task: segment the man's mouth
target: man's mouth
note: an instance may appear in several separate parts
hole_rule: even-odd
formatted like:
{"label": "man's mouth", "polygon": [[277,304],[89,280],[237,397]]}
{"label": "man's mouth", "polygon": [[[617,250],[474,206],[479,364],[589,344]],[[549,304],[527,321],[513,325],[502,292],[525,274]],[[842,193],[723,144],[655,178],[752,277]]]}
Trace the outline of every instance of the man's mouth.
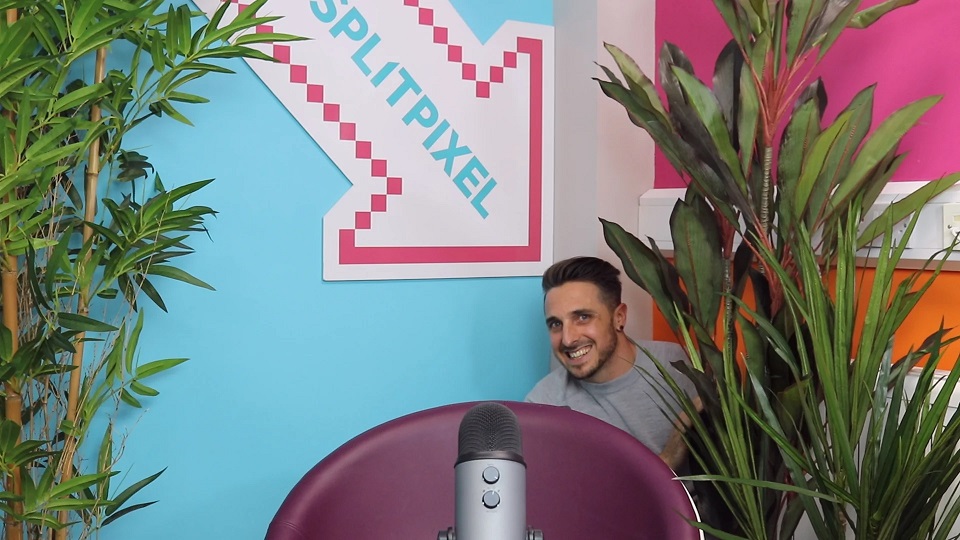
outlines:
{"label": "man's mouth", "polygon": [[591,346],[586,346],[570,351],[565,352],[570,359],[577,359],[585,355],[590,350]]}

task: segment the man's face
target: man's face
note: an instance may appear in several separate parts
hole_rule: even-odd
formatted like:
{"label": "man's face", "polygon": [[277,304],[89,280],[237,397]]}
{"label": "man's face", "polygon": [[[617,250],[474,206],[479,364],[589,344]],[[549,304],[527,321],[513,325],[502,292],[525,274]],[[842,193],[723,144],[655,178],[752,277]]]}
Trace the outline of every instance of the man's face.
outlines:
{"label": "man's face", "polygon": [[573,377],[591,382],[608,382],[623,372],[617,361],[611,362],[618,347],[618,328],[625,322],[626,306],[621,303],[615,310],[603,301],[600,289],[590,282],[568,282],[547,291],[544,302],[544,313],[554,355]]}

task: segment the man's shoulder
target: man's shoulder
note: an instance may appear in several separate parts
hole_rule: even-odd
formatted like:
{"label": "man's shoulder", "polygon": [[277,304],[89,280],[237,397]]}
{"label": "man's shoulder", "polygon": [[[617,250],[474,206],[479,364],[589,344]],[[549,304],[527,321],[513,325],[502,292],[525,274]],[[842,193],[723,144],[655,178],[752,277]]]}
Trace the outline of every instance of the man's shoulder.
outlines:
{"label": "man's shoulder", "polygon": [[562,367],[557,367],[540,380],[526,396],[525,401],[535,403],[558,405],[562,404],[563,399],[568,381],[567,371]]}
{"label": "man's shoulder", "polygon": [[691,380],[685,375],[676,369],[675,363],[679,362],[689,364],[688,355],[682,346],[674,342],[658,341],[635,341],[639,348],[637,359],[639,368],[659,380],[663,380],[658,371],[653,365],[654,360],[664,367],[666,371],[671,377],[684,391],[688,396],[695,396],[697,393]]}
{"label": "man's shoulder", "polygon": [[641,352],[646,356],[652,357],[663,364],[667,365],[679,360],[684,361],[688,358],[683,347],[674,342],[662,341],[638,340],[635,342],[639,347]]}

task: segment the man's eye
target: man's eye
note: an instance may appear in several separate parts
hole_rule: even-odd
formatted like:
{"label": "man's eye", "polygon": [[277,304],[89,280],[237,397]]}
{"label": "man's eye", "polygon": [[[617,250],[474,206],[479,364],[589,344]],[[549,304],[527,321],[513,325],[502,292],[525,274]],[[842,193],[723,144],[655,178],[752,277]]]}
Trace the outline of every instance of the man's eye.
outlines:
{"label": "man's eye", "polygon": [[549,321],[547,324],[548,329],[557,329],[561,326],[560,325],[559,321]]}
{"label": "man's eye", "polygon": [[578,316],[578,320],[581,321],[586,321],[590,319],[590,315],[588,314],[581,314]]}

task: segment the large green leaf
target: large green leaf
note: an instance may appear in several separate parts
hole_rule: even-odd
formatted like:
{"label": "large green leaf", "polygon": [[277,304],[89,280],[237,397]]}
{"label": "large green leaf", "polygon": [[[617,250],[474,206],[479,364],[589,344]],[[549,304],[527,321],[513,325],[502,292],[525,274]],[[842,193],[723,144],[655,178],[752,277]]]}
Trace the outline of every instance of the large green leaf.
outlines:
{"label": "large green leaf", "polygon": [[[743,57],[736,42],[732,39],[721,51],[715,63],[713,78],[713,91],[725,119],[728,132],[736,136],[737,122],[739,117],[741,73],[744,69]],[[737,137],[732,137],[736,141]]]}
{"label": "large green leaf", "polygon": [[689,201],[677,201],[670,219],[670,225],[674,246],[675,265],[689,297],[697,321],[709,331],[714,327],[717,318],[723,290],[723,261],[719,236],[715,217],[708,204],[701,197],[694,197]]}
{"label": "large green leaf", "polygon": [[872,118],[874,86],[870,86],[858,93],[841,113],[841,116],[849,113],[849,118],[838,135],[837,143],[830,146],[824,158],[821,170],[809,194],[806,205],[808,212],[806,223],[811,230],[816,230],[815,220],[818,216],[818,212],[825,207],[825,201],[849,171],[853,157],[870,128]]}
{"label": "large green leaf", "polygon": [[635,95],[641,95],[646,97],[644,104],[648,104],[660,117],[666,119],[667,113],[660,102],[660,98],[653,83],[642,71],[633,59],[623,51],[614,45],[606,43],[603,45],[616,62],[618,67],[625,78],[631,91]]}
{"label": "large green leaf", "polygon": [[650,294],[657,306],[665,316],[671,327],[676,332],[679,327],[679,322],[676,317],[671,316],[674,312],[675,301],[664,287],[662,277],[659,272],[659,262],[656,254],[633,235],[625,230],[620,225],[600,218],[604,236],[607,244],[621,260],[625,272],[629,278]]}
{"label": "large green leaf", "polygon": [[923,115],[941,99],[940,97],[928,97],[914,102],[896,111],[886,118],[869,137],[857,155],[848,174],[839,184],[831,200],[833,207],[841,207],[852,198],[869,174],[899,142],[907,131],[912,128]]}
{"label": "large green leaf", "polygon": [[919,0],[887,0],[860,11],[852,18],[848,24],[849,28],[856,28],[860,29],[867,28],[888,13],[898,8],[914,4]]}
{"label": "large green leaf", "polygon": [[804,215],[808,211],[818,214],[822,208],[808,208],[811,195],[816,187],[816,182],[822,175],[827,156],[835,146],[844,142],[842,136],[847,130],[852,115],[850,111],[838,115],[834,122],[816,137],[811,148],[805,156],[801,173],[794,191],[793,215],[798,217]]}
{"label": "large green leaf", "polygon": [[817,4],[814,0],[794,0],[790,2],[788,12],[786,46],[787,62],[791,63],[796,60],[799,55],[803,53],[804,38],[812,31],[812,27],[818,13]]}
{"label": "large green leaf", "polygon": [[960,179],[960,173],[955,173],[933,181],[928,182],[910,194],[892,203],[865,227],[858,238],[857,247],[861,249],[883,233],[884,228],[890,223],[897,223],[919,210],[933,198],[957,184]]}
{"label": "large green leaf", "polygon": [[717,165],[722,165],[720,169],[722,177],[730,177],[746,192],[746,185],[740,165],[739,157],[734,147],[732,138],[716,98],[710,90],[704,84],[682,69],[676,69],[674,73],[681,86],[686,98],[710,137],[708,153],[715,158],[719,158]]}
{"label": "large green leaf", "polygon": [[119,328],[99,320],[86,316],[64,312],[60,312],[57,317],[58,322],[65,328],[78,331],[105,332],[115,331]]}

